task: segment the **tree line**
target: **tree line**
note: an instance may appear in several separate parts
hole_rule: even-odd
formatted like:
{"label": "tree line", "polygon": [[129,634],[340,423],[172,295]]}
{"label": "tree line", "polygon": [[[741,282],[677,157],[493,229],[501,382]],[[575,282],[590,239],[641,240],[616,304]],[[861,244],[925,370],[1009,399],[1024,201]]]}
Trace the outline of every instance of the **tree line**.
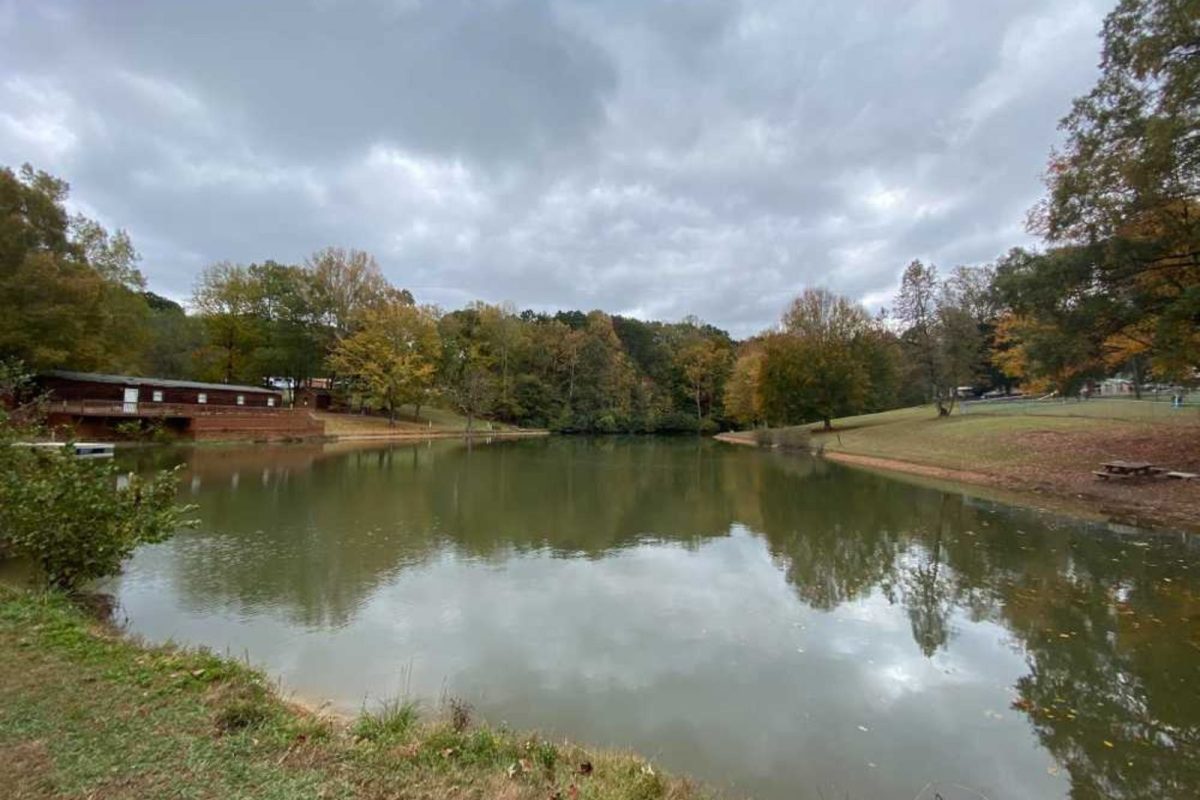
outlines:
{"label": "tree line", "polygon": [[806,289],[790,303],[777,326],[742,343],[695,318],[677,322],[644,321],[595,311],[544,313],[479,302],[451,312],[418,303],[409,291],[391,285],[368,252],[335,248],[322,249],[300,263],[214,264],[199,275],[189,309],[147,290],[130,237],[65,211],[66,182],[30,167],[0,170],[0,341],[0,356],[19,359],[32,369],[56,367],[247,383],[271,379],[296,387],[315,377],[329,379],[344,403],[394,417],[432,402],[450,405],[465,415],[580,432],[710,431],[733,424],[789,425],[925,402],[947,416],[966,386],[974,393],[996,388],[1072,394],[1096,378],[1122,372],[1135,382],[1193,383],[1200,367],[1200,129],[1200,17],[1186,0],[1123,0],[1104,22],[1101,78],[1061,122],[1066,144],[1050,158],[1044,199],[1030,213],[1029,228],[1043,237],[1042,249],[1015,248],[989,264],[956,267],[945,274],[918,260],[905,267],[891,308],[873,316],[852,300],[821,289]]}
{"label": "tree line", "polygon": [[329,247],[294,265],[271,260],[246,265],[224,262],[205,268],[196,281],[189,308],[147,290],[136,251],[124,231],[111,235],[96,222],[66,213],[68,185],[27,165],[18,171],[0,168],[0,303],[8,312],[0,317],[0,356],[34,371],[61,368],[256,385],[268,379],[295,389],[316,378],[329,380],[343,406],[397,416],[404,409],[417,418],[427,402],[449,405],[473,421],[480,417],[565,431],[632,432],[716,430],[725,420],[723,386],[734,359],[735,344],[726,332],[692,319],[676,323],[648,322],[595,311],[543,313],[478,302],[452,312],[416,303],[410,291],[391,285],[370,253]]}

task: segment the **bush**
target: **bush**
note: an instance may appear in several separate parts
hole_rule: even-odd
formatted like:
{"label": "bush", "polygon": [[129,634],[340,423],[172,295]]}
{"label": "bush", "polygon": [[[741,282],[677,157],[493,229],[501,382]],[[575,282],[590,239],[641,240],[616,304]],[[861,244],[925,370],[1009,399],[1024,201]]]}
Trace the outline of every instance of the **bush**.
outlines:
{"label": "bush", "polygon": [[40,567],[49,583],[65,590],[75,590],[89,581],[118,573],[123,561],[141,544],[164,541],[183,525],[182,517],[189,509],[175,504],[177,480],[173,472],[164,471],[148,478],[130,474],[125,481],[118,481],[118,468],[110,461],[76,458],[71,448],[32,448],[16,444],[17,431],[0,419],[0,540],[11,553],[27,557]]}
{"label": "bush", "polygon": [[675,433],[693,433],[698,431],[698,425],[696,417],[691,413],[675,410],[659,417],[657,428],[658,432]]}

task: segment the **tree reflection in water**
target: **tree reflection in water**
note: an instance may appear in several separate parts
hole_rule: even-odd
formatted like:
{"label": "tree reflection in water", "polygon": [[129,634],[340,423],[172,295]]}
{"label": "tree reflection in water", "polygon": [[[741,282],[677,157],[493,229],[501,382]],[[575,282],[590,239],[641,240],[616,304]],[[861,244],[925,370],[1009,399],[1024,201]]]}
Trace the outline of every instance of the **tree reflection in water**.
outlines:
{"label": "tree reflection in water", "polygon": [[984,620],[1003,627],[1029,668],[1014,686],[1013,707],[1026,715],[1041,742],[1070,777],[1072,797],[1161,798],[1200,795],[1200,586],[1193,568],[1199,548],[1194,537],[1123,534],[994,505],[806,458],[729,447],[694,439],[551,439],[467,447],[457,441],[370,448],[321,445],[145,451],[135,456],[141,467],[184,463],[183,485],[200,505],[201,529],[185,537],[169,567],[185,601],[197,608],[226,607],[244,615],[258,608],[281,609],[306,629],[335,629],[350,623],[369,597],[409,569],[449,555],[499,567],[523,552],[597,560],[649,542],[696,549],[741,527],[755,532],[802,604],[825,612],[878,595],[904,608],[915,647],[928,659],[953,649],[956,625]]}

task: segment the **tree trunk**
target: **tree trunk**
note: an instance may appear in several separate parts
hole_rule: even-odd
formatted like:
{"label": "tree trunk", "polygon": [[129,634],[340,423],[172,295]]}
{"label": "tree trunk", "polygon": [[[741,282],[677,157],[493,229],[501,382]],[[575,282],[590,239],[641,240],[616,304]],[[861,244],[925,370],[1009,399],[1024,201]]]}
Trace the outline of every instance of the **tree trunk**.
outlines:
{"label": "tree trunk", "polygon": [[419,398],[415,403],[415,421],[419,422],[420,418],[420,413],[422,402]]}
{"label": "tree trunk", "polygon": [[832,431],[832,426],[830,417],[823,417],[823,430],[829,432],[827,431]]}

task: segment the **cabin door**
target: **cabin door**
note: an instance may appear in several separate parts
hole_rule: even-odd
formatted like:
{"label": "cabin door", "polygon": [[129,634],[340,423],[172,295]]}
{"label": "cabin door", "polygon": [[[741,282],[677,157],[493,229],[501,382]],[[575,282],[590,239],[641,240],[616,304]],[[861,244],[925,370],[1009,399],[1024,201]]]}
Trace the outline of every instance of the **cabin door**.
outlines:
{"label": "cabin door", "polygon": [[139,396],[139,392],[138,388],[124,388],[123,404],[122,413],[133,414],[137,413],[137,408]]}

